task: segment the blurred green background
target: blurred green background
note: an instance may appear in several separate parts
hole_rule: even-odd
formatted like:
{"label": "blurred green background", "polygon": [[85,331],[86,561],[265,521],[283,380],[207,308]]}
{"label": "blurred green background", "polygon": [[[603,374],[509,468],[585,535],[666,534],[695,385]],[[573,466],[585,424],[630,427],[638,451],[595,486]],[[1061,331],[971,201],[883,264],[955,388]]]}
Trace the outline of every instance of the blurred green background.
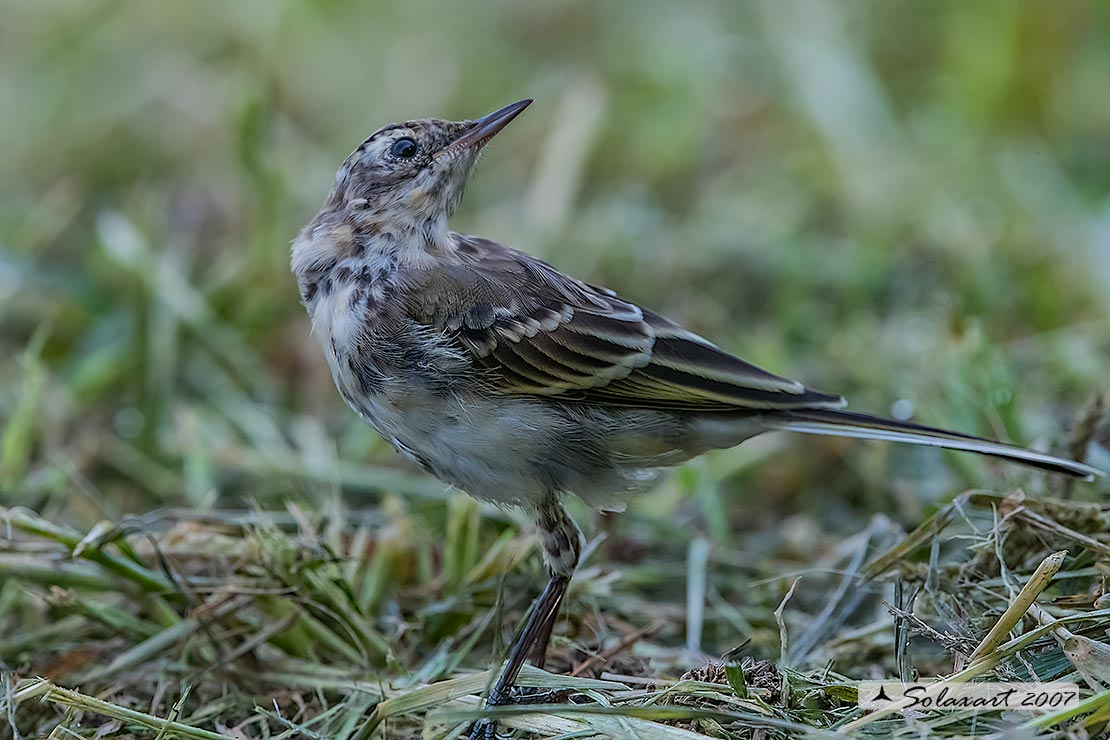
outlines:
{"label": "blurred green background", "polygon": [[[895,403],[919,420],[1032,444],[1059,444],[1068,421],[1110,370],[1110,5],[1084,2],[484,3],[464,8],[442,3],[258,2],[9,2],[0,32],[0,415],[5,424],[0,469],[6,502],[63,510],[78,521],[177,504],[203,506],[254,499],[275,507],[287,496],[316,498],[335,489],[329,459],[414,472],[341,405],[313,341],[287,265],[289,240],[318,207],[339,162],[370,131],[387,122],[425,116],[469,118],[526,95],[538,100],[488,151],[453,226],[515,245],[670,314],[755,362],[849,396],[854,407],[887,414]],[[793,439],[759,441],[702,463],[744,502],[766,508],[768,494],[802,499],[785,507],[801,512],[815,491],[850,499],[895,473],[917,480],[911,498],[942,495],[954,481],[985,482],[979,462],[867,444]],[[435,488],[425,480],[376,481],[368,468],[353,488]],[[862,505],[882,509],[885,493]]]}
{"label": "blurred green background", "polygon": [[[4,505],[21,505],[76,527],[168,507],[212,508],[346,505],[375,512],[383,494],[399,494],[429,533],[439,532],[452,504],[443,486],[417,473],[342,405],[310,333],[287,262],[289,242],[326,194],[338,163],[371,131],[391,121],[428,116],[472,118],[524,96],[538,101],[489,148],[452,227],[512,244],[666,313],[767,368],[849,396],[855,407],[1061,451],[1075,413],[1108,378],[1110,345],[1110,4],[1080,2],[492,2],[479,4],[330,2],[14,2],[7,2],[0,32],[0,479]],[[1014,468],[936,452],[857,442],[773,436],[697,461],[630,506],[630,518],[599,524],[577,510],[589,533],[605,525],[643,544],[658,536],[680,554],[690,534],[760,553],[794,537],[794,557],[806,563],[823,534],[854,533],[876,511],[909,525],[965,487],[1044,489],[1045,479]],[[1106,465],[1105,428],[1090,461]]]}
{"label": "blurred green background", "polygon": [[[1110,375],[1110,4],[1067,0],[699,2],[386,2],[7,0],[0,32],[0,506],[33,510],[0,517],[1,667],[111,694],[120,703],[163,716],[180,686],[198,680],[186,719],[209,728],[259,720],[257,706],[291,706],[273,687],[315,695],[297,717],[346,701],[326,734],[346,738],[377,699],[344,692],[353,680],[412,687],[490,665],[511,635],[512,618],[526,608],[543,572],[516,515],[478,506],[414,469],[342,405],[309,328],[288,264],[289,241],[318,208],[343,157],[379,125],[417,117],[472,118],[526,96],[537,101],[490,146],[452,227],[519,246],[572,273],[663,311],[759,365],[849,397],[854,407],[1074,454],[1110,470],[1110,425],[1093,423],[1077,441],[1074,420]],[[851,679],[909,670],[893,648],[891,618],[875,597],[859,619],[825,607],[860,595],[837,575],[872,542],[888,544],[966,488],[1104,500],[1108,483],[1074,485],[979,458],[874,443],[769,435],[689,464],[613,518],[573,509],[588,536],[608,538],[585,558],[556,638],[557,671],[574,664],[569,644],[608,646],[658,619],[658,629],[624,671],[648,677],[701,665],[681,645],[718,654],[751,636],[753,654],[778,659],[780,627],[772,615],[798,572],[807,576],[786,617],[802,640],[778,668],[836,668]],[[943,546],[969,579],[931,591],[925,620],[973,639],[990,626],[981,618],[1007,600],[986,534],[996,499],[985,498],[973,522]],[[1014,572],[1031,572],[1048,547],[1074,546],[1031,535],[1006,552]],[[1089,605],[1103,576],[1088,553],[1075,560],[1087,580],[1062,583],[1056,593]],[[16,724],[48,733],[61,713],[28,700]],[[938,648],[918,645],[914,667],[932,675],[952,668]],[[213,609],[214,653],[189,619],[201,599]],[[1040,676],[1058,675],[1068,666],[1058,650],[1039,653]],[[201,595],[162,585],[161,567],[186,578]],[[791,721],[825,724],[799,699]],[[206,673],[230,653],[240,673]],[[419,711],[398,732],[420,733]],[[223,589],[245,604],[228,614]],[[1103,533],[1100,513],[1083,532]]]}

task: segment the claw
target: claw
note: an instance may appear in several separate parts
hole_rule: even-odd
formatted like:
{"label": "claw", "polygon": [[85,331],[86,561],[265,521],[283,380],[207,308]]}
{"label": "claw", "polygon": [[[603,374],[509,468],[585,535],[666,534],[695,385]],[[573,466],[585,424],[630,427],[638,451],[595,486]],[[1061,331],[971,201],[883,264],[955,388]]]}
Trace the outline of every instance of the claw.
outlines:
{"label": "claw", "polygon": [[514,704],[547,704],[556,703],[568,697],[572,692],[565,689],[554,689],[544,690],[537,687],[514,687],[510,692],[508,702]]}
{"label": "claw", "polygon": [[477,721],[472,725],[468,736],[468,740],[505,740],[505,736],[501,735],[497,732],[497,721],[482,719]]}
{"label": "claw", "polygon": [[[535,687],[513,687],[507,695],[491,696],[487,701],[487,706],[503,706],[511,704],[525,705],[532,704],[548,704],[558,702],[567,698],[572,692],[565,689],[554,689],[546,690]],[[467,740],[506,740],[506,736],[497,733],[498,724],[495,720],[483,719],[472,723]]]}

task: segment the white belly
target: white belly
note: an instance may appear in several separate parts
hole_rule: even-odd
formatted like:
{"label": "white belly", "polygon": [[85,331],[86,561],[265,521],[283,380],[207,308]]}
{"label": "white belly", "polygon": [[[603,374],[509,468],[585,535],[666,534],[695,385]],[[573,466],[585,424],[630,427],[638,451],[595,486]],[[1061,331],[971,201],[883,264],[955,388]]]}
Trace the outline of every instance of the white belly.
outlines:
{"label": "white belly", "polygon": [[546,457],[541,434],[534,431],[545,429],[545,409],[528,402],[504,399],[494,402],[456,396],[438,397],[398,383],[389,385],[384,393],[367,397],[343,396],[354,411],[400,451],[439,478],[477,497],[503,504],[539,503],[547,489],[537,471],[537,463]]}

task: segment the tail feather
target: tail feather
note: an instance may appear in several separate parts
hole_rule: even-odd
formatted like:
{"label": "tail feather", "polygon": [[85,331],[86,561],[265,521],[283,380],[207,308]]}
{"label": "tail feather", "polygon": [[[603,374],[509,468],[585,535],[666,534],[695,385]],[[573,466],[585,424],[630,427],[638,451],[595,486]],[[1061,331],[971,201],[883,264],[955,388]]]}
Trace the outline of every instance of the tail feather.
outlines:
{"label": "tail feather", "polygon": [[1101,470],[1078,462],[999,442],[908,422],[887,419],[862,413],[839,410],[814,409],[791,411],[765,416],[764,423],[770,428],[813,434],[881,440],[939,447],[972,452],[1013,461],[1048,471],[1091,480],[1105,474]]}

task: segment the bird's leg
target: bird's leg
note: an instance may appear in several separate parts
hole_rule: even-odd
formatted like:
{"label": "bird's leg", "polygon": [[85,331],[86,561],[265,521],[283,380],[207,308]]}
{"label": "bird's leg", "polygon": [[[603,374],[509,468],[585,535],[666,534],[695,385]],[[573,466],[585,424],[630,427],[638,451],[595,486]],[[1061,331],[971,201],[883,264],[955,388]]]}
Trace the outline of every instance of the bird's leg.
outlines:
{"label": "bird's leg", "polygon": [[[544,559],[549,572],[549,580],[535,603],[528,620],[510,650],[504,669],[486,698],[485,706],[490,707],[512,703],[514,686],[525,661],[529,657],[541,667],[562,600],[579,559],[581,547],[581,532],[556,498],[550,496],[537,510],[537,525],[542,538]],[[491,720],[479,720],[471,727],[470,740],[491,740],[496,737],[496,722]]]}
{"label": "bird's leg", "polygon": [[[561,579],[563,584],[559,599],[560,603],[578,563],[581,550],[582,534],[576,524],[556,498],[550,497],[537,511],[537,523],[542,539],[543,554],[550,576],[549,584]],[[533,664],[542,668],[545,662],[547,649],[558,614],[558,603],[542,623],[530,653]]]}
{"label": "bird's leg", "polygon": [[534,666],[542,669],[545,665],[547,649],[550,642],[554,626],[557,620],[558,609],[557,609],[545,623],[542,630],[538,635],[536,640],[528,657]]}

